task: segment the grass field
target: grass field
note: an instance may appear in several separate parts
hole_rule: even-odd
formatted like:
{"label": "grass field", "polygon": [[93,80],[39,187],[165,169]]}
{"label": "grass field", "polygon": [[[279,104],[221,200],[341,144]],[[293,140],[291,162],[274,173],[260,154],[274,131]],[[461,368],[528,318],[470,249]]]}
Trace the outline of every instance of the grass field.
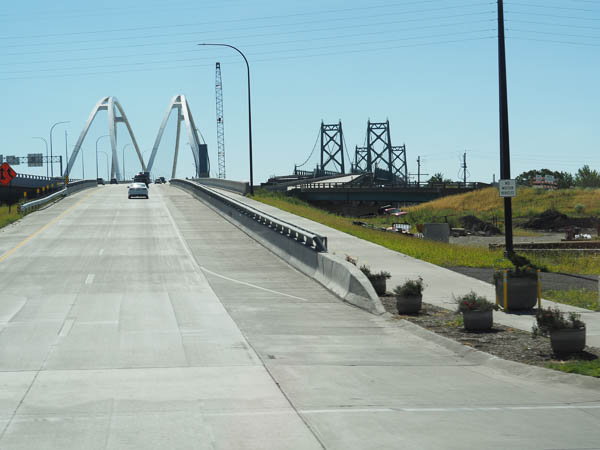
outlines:
{"label": "grass field", "polygon": [[18,220],[21,216],[18,211],[16,205],[11,208],[11,212],[9,214],[9,210],[8,206],[2,205],[0,208],[0,228],[5,226]]}
{"label": "grass field", "polygon": [[[254,199],[358,237],[411,256],[445,267],[456,266],[506,268],[511,267],[511,263],[504,257],[501,250],[492,250],[440,243],[369,229],[351,224],[353,219],[335,215],[314,207],[296,198],[259,188],[256,192]],[[549,271],[556,272],[587,274],[600,274],[600,255],[584,256],[576,254],[560,255],[549,253],[530,257],[531,261],[540,266],[546,267]],[[489,209],[492,191],[487,189],[462,195],[468,197],[468,201],[450,197],[414,207],[417,210],[430,208],[432,204],[449,206],[451,202],[460,202],[471,207],[477,202],[472,198],[479,194],[478,201],[485,205],[482,209]],[[543,203],[554,197],[554,193],[535,194],[533,189],[524,189],[525,193],[520,191],[526,198],[538,198],[542,212],[545,207]],[[597,196],[600,204],[600,190],[573,190],[587,196],[591,193]],[[519,206],[521,212],[528,201],[516,202]],[[564,202],[556,203],[556,207],[565,207]],[[581,197],[575,196],[575,201],[583,201]],[[448,203],[440,203],[443,199]]]}
{"label": "grass field", "polygon": [[[449,196],[419,205],[404,208],[409,214],[404,216],[409,223],[439,222],[448,220],[451,226],[460,226],[458,219],[462,216],[472,214],[485,221],[492,222],[497,219],[500,230],[503,228],[503,201],[498,195],[497,188],[491,187],[462,194]],[[577,188],[549,191],[525,187],[519,187],[518,196],[512,201],[513,215],[516,224],[552,208],[572,217],[600,216],[600,189],[593,189]],[[395,220],[390,217],[367,220],[370,222],[383,225]],[[519,230],[522,236],[527,232]]]}

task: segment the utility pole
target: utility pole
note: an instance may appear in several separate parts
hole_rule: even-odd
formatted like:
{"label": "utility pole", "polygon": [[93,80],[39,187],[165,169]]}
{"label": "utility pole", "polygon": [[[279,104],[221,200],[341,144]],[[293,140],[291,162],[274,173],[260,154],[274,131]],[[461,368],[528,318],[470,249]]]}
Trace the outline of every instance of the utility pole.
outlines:
{"label": "utility pole", "polygon": [[[509,133],[506,66],[504,18],[503,0],[498,0],[498,57],[499,79],[499,112],[500,144],[500,180],[508,180],[511,178],[510,171],[510,156]],[[512,206],[511,197],[504,197],[505,244],[506,254],[509,256],[514,253],[513,246],[512,214]]]}
{"label": "utility pole", "polygon": [[408,174],[412,176],[417,175],[417,187],[420,187],[420,183],[421,175],[430,175],[428,174],[422,174],[421,171],[421,160],[420,156],[418,156],[417,161],[417,165],[418,169],[417,174]]}
{"label": "utility pole", "polygon": [[461,168],[463,172],[463,183],[466,188],[467,178],[467,169],[466,154],[467,156],[466,150],[463,155],[463,160]]}

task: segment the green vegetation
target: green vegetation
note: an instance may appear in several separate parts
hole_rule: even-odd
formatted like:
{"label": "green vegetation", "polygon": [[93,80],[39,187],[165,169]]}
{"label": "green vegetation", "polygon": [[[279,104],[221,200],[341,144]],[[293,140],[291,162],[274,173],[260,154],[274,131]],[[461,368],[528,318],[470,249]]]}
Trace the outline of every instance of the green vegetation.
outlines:
{"label": "green vegetation", "polygon": [[598,300],[598,292],[595,290],[588,290],[581,288],[582,289],[558,290],[544,290],[542,296],[546,299],[565,304],[597,311],[600,311],[600,306]]}
{"label": "green vegetation", "polygon": [[8,206],[4,205],[3,204],[0,208],[0,228],[5,226],[18,220],[22,215],[18,211],[17,205],[11,207],[10,212]]}
{"label": "green vegetation", "polygon": [[558,362],[554,362],[547,364],[547,367],[553,369],[561,371],[568,373],[573,373],[577,374],[590,376],[595,377],[600,377],[600,360],[596,359],[589,361],[574,361]]}
{"label": "green vegetation", "polygon": [[[277,192],[257,189],[254,199],[278,208],[323,224],[362,239],[370,241],[385,247],[434,264],[446,267],[458,266],[477,267],[510,268],[512,264],[505,258],[501,250],[493,250],[440,243],[404,236],[399,233],[390,233],[357,226],[352,223],[355,219],[339,216],[314,207],[299,199]],[[437,211],[447,209],[458,215],[467,210],[477,212],[480,218],[484,215],[500,214],[503,205],[494,187],[459,195],[442,198],[429,203],[409,208],[408,222],[413,224],[429,221],[426,216],[439,218]],[[585,204],[587,211],[600,213],[600,189],[592,190],[571,189],[560,191],[551,191],[536,194],[533,188],[523,188],[512,205],[516,215],[525,211],[543,212],[551,204],[562,212],[572,212],[574,204]],[[585,274],[600,274],[600,255],[557,254],[549,252],[529,256],[530,261],[538,267],[546,267],[548,271]]]}

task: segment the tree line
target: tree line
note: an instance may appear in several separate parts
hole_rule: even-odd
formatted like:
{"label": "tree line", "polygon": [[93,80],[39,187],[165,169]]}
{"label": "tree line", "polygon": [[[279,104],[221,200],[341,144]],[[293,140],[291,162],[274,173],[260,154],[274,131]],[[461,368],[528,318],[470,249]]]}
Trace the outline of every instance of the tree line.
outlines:
{"label": "tree line", "polygon": [[585,165],[574,174],[563,171],[553,171],[549,169],[533,170],[527,171],[522,173],[516,177],[518,185],[531,186],[537,175],[545,176],[548,175],[554,176],[555,181],[559,189],[564,189],[572,187],[593,188],[600,188],[600,172],[589,167],[589,165]]}

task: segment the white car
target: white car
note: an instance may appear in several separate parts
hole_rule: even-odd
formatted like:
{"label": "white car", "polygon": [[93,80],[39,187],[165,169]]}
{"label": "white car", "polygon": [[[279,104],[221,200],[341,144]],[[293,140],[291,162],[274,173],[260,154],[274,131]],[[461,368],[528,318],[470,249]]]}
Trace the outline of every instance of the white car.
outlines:
{"label": "white car", "polygon": [[149,198],[148,189],[145,183],[133,183],[129,185],[128,190],[128,198],[130,199],[133,197],[143,197],[147,199]]}

